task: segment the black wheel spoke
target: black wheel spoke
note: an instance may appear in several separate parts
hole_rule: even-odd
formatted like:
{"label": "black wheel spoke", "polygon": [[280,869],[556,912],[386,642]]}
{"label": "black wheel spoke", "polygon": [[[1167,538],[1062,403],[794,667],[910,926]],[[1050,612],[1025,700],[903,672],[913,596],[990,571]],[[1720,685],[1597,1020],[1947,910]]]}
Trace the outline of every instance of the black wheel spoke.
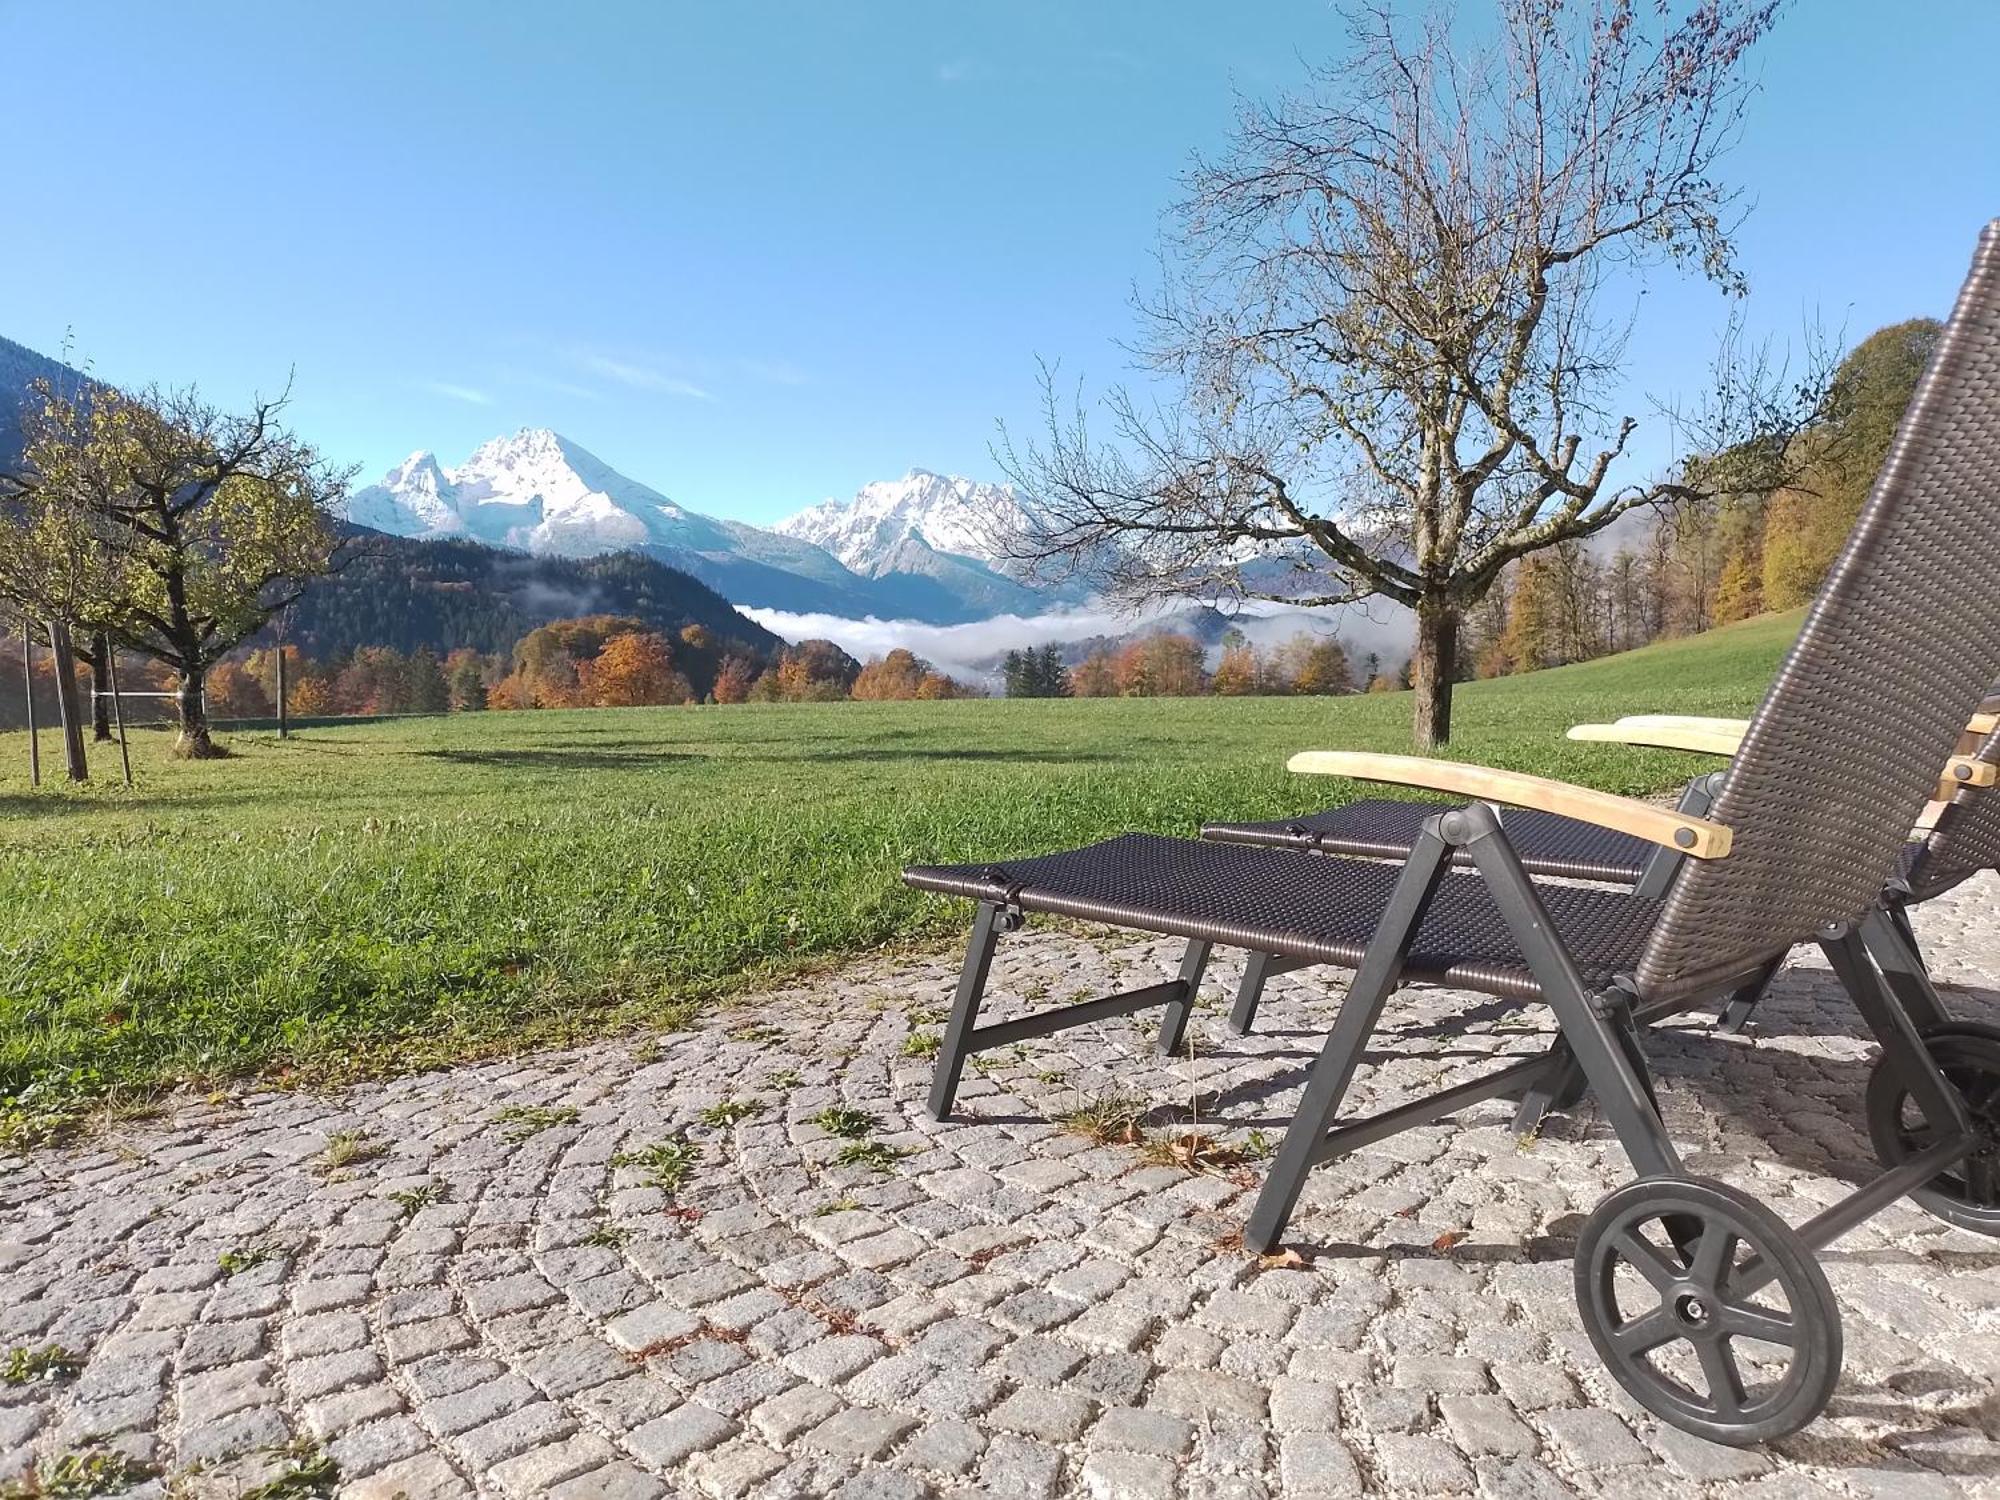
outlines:
{"label": "black wheel spoke", "polygon": [[1718,1289],[1723,1285],[1726,1273],[1731,1268],[1739,1237],[1731,1228],[1717,1221],[1710,1221],[1705,1227],[1694,1253],[1691,1269],[1692,1279],[1699,1285]]}
{"label": "black wheel spoke", "polygon": [[1721,1311],[1720,1319],[1723,1329],[1731,1335],[1754,1339],[1795,1349],[1798,1335],[1791,1316],[1758,1306],[1740,1303],[1726,1303]]}
{"label": "black wheel spoke", "polygon": [[1679,1330],[1666,1305],[1654,1309],[1613,1329],[1611,1336],[1621,1353],[1629,1358],[1638,1356],[1669,1342],[1679,1336]]}
{"label": "black wheel spoke", "polygon": [[1664,1252],[1635,1228],[1624,1230],[1616,1242],[1616,1249],[1622,1257],[1645,1277],[1655,1290],[1664,1292],[1681,1279],[1681,1269],[1671,1263]]}
{"label": "black wheel spoke", "polygon": [[1696,1342],[1699,1360],[1709,1388],[1709,1402],[1718,1418],[1729,1421],[1740,1418],[1748,1399],[1734,1358],[1725,1339],[1704,1339]]}

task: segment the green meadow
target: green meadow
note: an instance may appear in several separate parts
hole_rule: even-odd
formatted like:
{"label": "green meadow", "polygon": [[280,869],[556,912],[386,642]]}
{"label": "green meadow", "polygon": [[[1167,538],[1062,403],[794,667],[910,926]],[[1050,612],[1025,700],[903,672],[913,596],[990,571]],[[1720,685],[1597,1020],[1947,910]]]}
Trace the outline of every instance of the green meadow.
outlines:
{"label": "green meadow", "polygon": [[[159,730],[135,736],[135,789],[118,785],[115,748],[96,746],[91,785],[27,787],[25,736],[0,736],[0,1095],[0,1125],[21,1138],[93,1101],[254,1075],[310,1082],[685,1021],[692,1007],[798,969],[883,944],[937,940],[965,923],[962,905],[905,891],[896,876],[904,862],[1002,857],[1071,845],[1134,829],[1189,835],[1205,817],[1283,816],[1367,793],[1355,784],[1287,775],[1284,760],[1298,748],[1408,749],[1409,697],[861,703],[474,714],[231,737],[229,761],[175,763]],[[1634,712],[1743,713],[1754,705],[1799,621],[1791,613],[1568,668],[1463,687],[1451,755],[1634,794],[1661,791],[1703,767],[1694,756],[1567,742],[1567,725]]]}

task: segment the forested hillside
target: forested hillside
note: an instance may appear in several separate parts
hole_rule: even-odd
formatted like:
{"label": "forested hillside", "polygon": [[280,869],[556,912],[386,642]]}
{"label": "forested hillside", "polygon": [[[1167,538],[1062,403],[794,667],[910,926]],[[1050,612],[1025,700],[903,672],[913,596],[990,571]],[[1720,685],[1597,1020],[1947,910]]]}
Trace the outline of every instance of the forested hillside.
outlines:
{"label": "forested hillside", "polygon": [[1572,541],[1524,558],[1467,618],[1464,674],[1488,678],[1579,661],[1801,605],[1811,600],[1856,518],[1888,451],[1898,422],[1942,330],[1936,319],[1914,319],[1877,330],[1846,355],[1833,376],[1823,418],[1796,440],[1789,458],[1796,482],[1775,492],[1732,495],[1718,503],[1666,508],[1612,550]]}
{"label": "forested hillside", "polygon": [[442,656],[461,647],[483,653],[506,653],[528,632],[555,619],[614,613],[673,636],[692,624],[761,658],[782,648],[783,640],[736,611],[724,598],[689,575],[633,552],[584,559],[536,558],[462,541],[405,539],[369,532],[358,535],[352,554],[338,573],[312,582],[285,624],[285,639],[315,658],[344,658],[362,646],[390,647],[405,654],[425,647]]}

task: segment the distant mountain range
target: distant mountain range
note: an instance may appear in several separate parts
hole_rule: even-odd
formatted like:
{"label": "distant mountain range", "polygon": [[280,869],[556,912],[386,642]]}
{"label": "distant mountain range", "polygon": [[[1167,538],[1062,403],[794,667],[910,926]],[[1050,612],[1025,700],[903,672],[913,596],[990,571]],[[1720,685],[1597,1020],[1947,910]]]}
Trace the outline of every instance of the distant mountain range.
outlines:
{"label": "distant mountain range", "polygon": [[701,514],[620,473],[577,444],[548,429],[530,428],[483,444],[462,464],[447,468],[429,451],[418,451],[350,499],[348,516],[355,523],[401,536],[464,538],[544,556],[584,557],[627,549],[641,551],[699,578],[736,604],[800,613],[907,618],[939,624],[1044,610],[1066,597],[1030,586],[1007,571],[1006,541],[1030,520],[1010,489],[913,469],[903,480],[870,484],[851,502],[826,501],[768,529]]}
{"label": "distant mountain range", "polygon": [[[424,502],[422,490],[445,477],[413,460],[403,477],[411,508],[401,513],[378,499],[367,512],[380,524],[358,524],[360,544],[338,573],[313,581],[287,618],[288,639],[315,656],[341,656],[362,645],[384,645],[407,651],[427,646],[441,653],[460,647],[503,653],[531,628],[568,616],[608,612],[640,619],[673,637],[688,625],[702,625],[719,644],[761,659],[771,656],[784,644],[780,637],[737,611],[726,597],[663,560],[626,550],[598,556],[527,555],[503,536],[479,537],[472,528],[445,524],[445,496]],[[71,391],[92,384],[88,375],[0,337],[0,470],[18,466],[24,450],[21,416],[37,379],[48,379]],[[439,532],[436,540],[397,534],[413,530]]]}

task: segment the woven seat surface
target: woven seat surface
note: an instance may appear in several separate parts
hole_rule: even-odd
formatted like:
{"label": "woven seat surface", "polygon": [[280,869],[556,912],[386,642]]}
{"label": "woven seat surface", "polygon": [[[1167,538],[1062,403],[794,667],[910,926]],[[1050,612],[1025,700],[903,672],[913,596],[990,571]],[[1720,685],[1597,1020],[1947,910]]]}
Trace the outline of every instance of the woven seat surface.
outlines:
{"label": "woven seat surface", "polygon": [[[1294,818],[1261,822],[1205,824],[1201,831],[1202,839],[1272,848],[1288,848],[1333,855],[1399,859],[1407,855],[1426,820],[1444,810],[1438,805],[1383,799],[1368,799]],[[1502,808],[1498,812],[1513,849],[1529,874],[1628,884],[1637,883],[1654,846],[1645,841],[1556,814],[1528,809]],[[1458,863],[1470,863],[1469,855],[1459,850]]]}
{"label": "woven seat surface", "polygon": [[[1133,834],[1063,853],[984,864],[909,867],[903,879],[915,888],[986,901],[1011,901],[1023,909],[1097,921],[1347,967],[1358,964],[1402,871],[1397,866],[1271,849]],[[1409,956],[1405,976],[1527,1001],[1541,993],[1479,875],[1447,875]],[[1545,886],[1540,893],[1587,986],[1598,987],[1631,970],[1658,915],[1660,903],[1625,893]]]}

